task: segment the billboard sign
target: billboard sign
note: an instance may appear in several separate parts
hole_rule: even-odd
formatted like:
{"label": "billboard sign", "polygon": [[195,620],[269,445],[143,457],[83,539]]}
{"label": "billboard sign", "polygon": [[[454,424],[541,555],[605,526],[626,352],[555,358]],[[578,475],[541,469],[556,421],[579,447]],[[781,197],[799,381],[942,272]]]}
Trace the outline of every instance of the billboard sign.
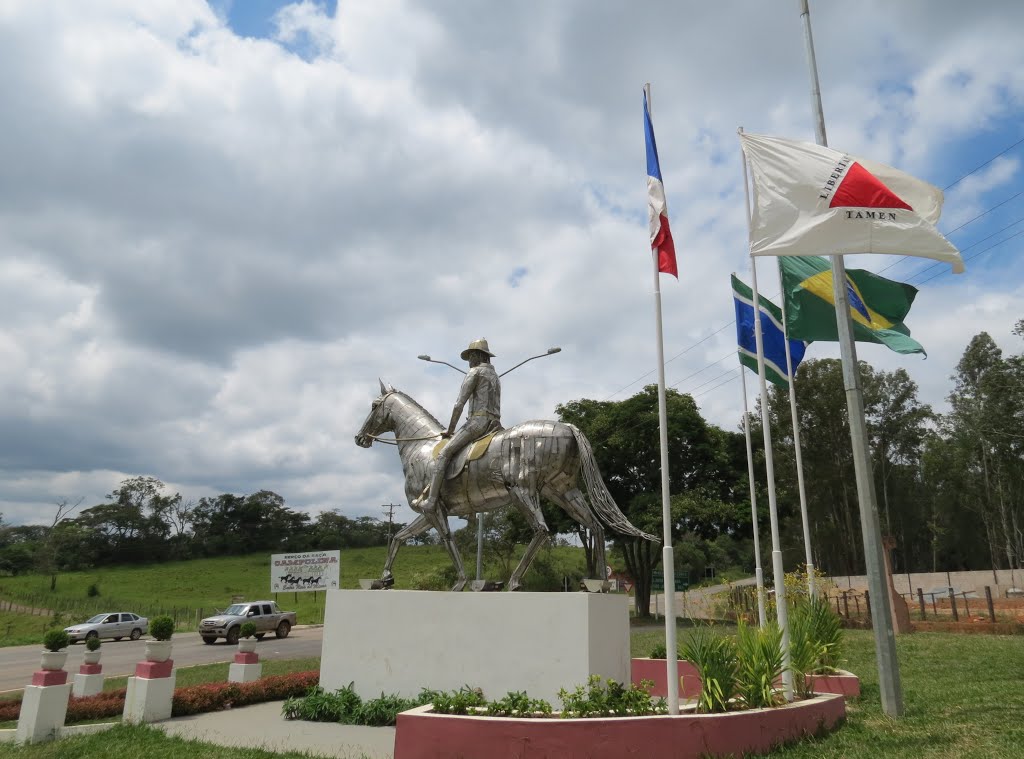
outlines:
{"label": "billboard sign", "polygon": [[295,592],[338,589],[340,581],[340,550],[271,555],[271,593],[297,591]]}

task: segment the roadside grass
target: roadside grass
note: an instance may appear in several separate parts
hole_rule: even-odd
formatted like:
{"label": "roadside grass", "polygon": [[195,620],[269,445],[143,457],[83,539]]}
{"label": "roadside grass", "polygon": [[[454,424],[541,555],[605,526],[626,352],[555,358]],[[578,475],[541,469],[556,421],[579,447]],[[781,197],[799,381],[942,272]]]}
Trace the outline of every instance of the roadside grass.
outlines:
{"label": "roadside grass", "polygon": [[41,616],[18,612],[0,611],[0,646],[10,646],[36,644],[42,645],[42,638],[44,633],[52,624],[53,618],[48,616]]}
{"label": "roadside grass", "polygon": [[168,736],[158,729],[145,726],[120,725],[114,728],[90,735],[74,737],[52,742],[22,746],[4,745],[3,756],[10,759],[122,759],[126,757],[143,756],[158,757],[162,759],[222,759],[226,756],[236,759],[308,759],[311,755],[304,752],[277,753],[259,749],[220,746]]}
{"label": "roadside grass", "polygon": [[[1024,648],[1018,636],[986,636],[945,633],[917,633],[896,638],[906,709],[905,716],[894,720],[882,714],[872,631],[847,629],[845,639],[845,662],[841,665],[861,677],[862,699],[847,703],[847,724],[831,735],[804,741],[769,754],[788,759],[871,759],[925,757],[940,759],[1024,757]],[[631,639],[633,656],[648,656],[654,644],[663,641],[664,630],[635,628]],[[678,629],[680,641],[690,634],[689,628],[681,625]]]}
{"label": "roadside grass", "polygon": [[[38,574],[0,577],[0,599],[24,605],[61,611],[65,626],[106,611],[132,611],[151,618],[160,612],[174,615],[179,630],[196,629],[197,620],[229,605],[233,595],[243,596],[246,600],[268,598],[271,574],[270,555],[262,553],[247,556],[201,559],[145,565],[119,566],[59,574],[56,591],[49,591],[50,577]],[[394,566],[395,588],[404,589],[419,587],[426,583],[447,584],[444,573],[451,563],[442,546],[404,546]],[[341,588],[356,589],[360,578],[378,578],[386,559],[386,547],[341,550]],[[564,574],[582,573],[584,558],[582,547],[557,546],[542,552],[526,578],[528,584],[532,573],[544,570],[559,578]],[[324,593],[279,593],[277,600],[283,609],[297,612],[298,624],[321,623],[324,615]],[[10,638],[4,634],[6,628],[0,623],[0,646],[36,642],[48,617],[11,613],[12,632]],[[502,569],[490,563],[486,570],[487,577],[502,577]],[[101,595],[88,597],[88,588],[95,583]]]}

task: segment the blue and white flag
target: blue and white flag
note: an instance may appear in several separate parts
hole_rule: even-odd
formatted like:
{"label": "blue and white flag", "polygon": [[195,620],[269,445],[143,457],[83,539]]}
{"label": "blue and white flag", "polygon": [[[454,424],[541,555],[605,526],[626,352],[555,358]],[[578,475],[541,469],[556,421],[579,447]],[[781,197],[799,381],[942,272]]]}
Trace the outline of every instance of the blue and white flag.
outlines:
{"label": "blue and white flag", "polygon": [[[785,350],[785,337],[781,309],[763,296],[759,296],[766,379],[774,384],[788,388],[789,382]],[[736,316],[737,340],[740,363],[758,373],[752,290],[733,274],[732,283]],[[794,373],[804,356],[807,345],[804,341],[789,339],[791,361]]]}

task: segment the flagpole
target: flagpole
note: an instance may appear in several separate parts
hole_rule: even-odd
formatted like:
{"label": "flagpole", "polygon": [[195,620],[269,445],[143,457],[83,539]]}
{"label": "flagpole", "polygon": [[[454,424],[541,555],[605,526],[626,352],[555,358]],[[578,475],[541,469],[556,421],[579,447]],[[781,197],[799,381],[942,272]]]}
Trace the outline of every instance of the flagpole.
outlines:
{"label": "flagpole", "polygon": [[743,399],[743,425],[745,434],[752,519],[755,562],[755,574],[759,622],[759,626],[764,627],[766,622],[765,597],[762,572],[757,508],[754,463],[749,422],[748,395],[745,377],[745,368],[740,361],[740,370]]}
{"label": "flagpole", "polygon": [[[751,270],[756,351],[757,351],[762,423],[765,450],[772,549],[772,561],[776,606],[776,614],[782,637],[781,644],[784,669],[782,675],[783,693],[787,701],[792,701],[794,696],[793,673],[790,668],[790,635],[785,590],[785,579],[779,531],[772,442],[769,417],[769,406],[764,358],[756,259],[751,255]],[[743,173],[748,230],[749,235],[751,221],[751,209],[747,161],[743,156]]]}
{"label": "flagpole", "polygon": [[[666,388],[659,261],[657,249],[652,248],[656,326],[661,479],[662,498],[663,542],[662,556],[665,599],[665,626],[667,681],[667,705],[670,714],[679,714],[677,643],[676,626],[673,546],[672,541],[668,449]],[[650,83],[645,83],[644,88],[649,114],[651,109]]]}
{"label": "flagpole", "polygon": [[[847,281],[843,255],[831,256],[834,297],[850,430],[870,598],[882,708],[889,717],[901,716],[904,711],[902,688],[897,656],[888,588],[885,582],[883,549],[865,420],[863,398],[846,285]],[[811,96],[817,143],[823,146],[828,146],[807,0],[799,0],[811,82]]]}
{"label": "flagpole", "polygon": [[799,499],[805,550],[805,562],[807,574],[809,598],[815,598],[815,578],[804,477],[799,423],[795,392],[795,374],[792,362],[786,313],[786,293],[782,278],[781,261],[779,267],[780,288],[782,291],[781,306],[785,352],[789,385],[789,398],[794,439]]}

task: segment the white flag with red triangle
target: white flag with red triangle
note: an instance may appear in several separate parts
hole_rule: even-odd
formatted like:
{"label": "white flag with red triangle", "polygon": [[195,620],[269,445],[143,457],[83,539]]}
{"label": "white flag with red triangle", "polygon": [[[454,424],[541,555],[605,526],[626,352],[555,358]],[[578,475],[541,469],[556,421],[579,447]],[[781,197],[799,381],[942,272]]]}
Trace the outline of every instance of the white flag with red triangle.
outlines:
{"label": "white flag with red triangle", "polygon": [[950,263],[955,274],[965,270],[959,251],[934,226],[942,212],[943,192],[934,186],[888,166],[814,144],[740,132],[743,151],[750,166],[755,201],[750,233],[750,255],[784,256],[837,255],[861,253],[894,254],[929,258]]}

